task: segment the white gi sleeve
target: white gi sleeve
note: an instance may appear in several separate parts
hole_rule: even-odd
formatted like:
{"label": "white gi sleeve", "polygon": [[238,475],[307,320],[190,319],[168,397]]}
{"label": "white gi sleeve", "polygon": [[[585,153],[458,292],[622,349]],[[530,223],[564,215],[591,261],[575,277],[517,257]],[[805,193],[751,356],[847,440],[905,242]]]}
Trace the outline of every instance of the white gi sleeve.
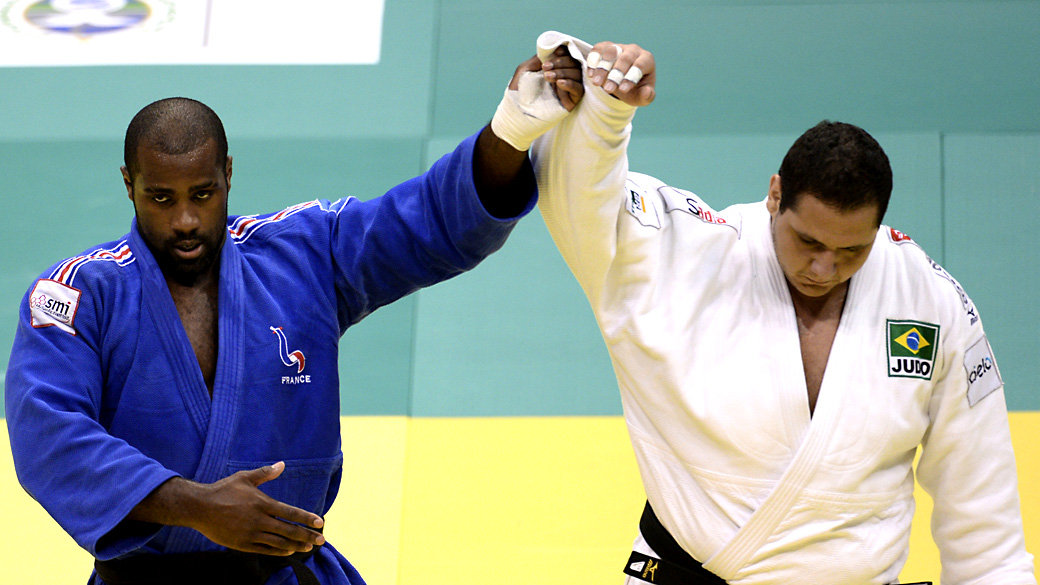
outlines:
{"label": "white gi sleeve", "polygon": [[607,272],[617,252],[617,222],[625,200],[628,171],[627,150],[635,108],[609,95],[600,88],[585,83],[585,96],[572,113],[549,132],[534,142],[531,153],[539,188],[539,209],[562,256],[580,283],[593,306],[598,306]]}
{"label": "white gi sleeve", "polygon": [[1035,584],[1032,555],[1026,553],[1016,471],[1002,382],[993,354],[974,309],[967,315],[958,302],[943,332],[947,339],[942,344],[946,360],[941,377],[937,379],[929,408],[930,426],[924,438],[917,478],[935,502],[931,524],[933,537],[939,549],[942,567],[941,582],[945,585]]}

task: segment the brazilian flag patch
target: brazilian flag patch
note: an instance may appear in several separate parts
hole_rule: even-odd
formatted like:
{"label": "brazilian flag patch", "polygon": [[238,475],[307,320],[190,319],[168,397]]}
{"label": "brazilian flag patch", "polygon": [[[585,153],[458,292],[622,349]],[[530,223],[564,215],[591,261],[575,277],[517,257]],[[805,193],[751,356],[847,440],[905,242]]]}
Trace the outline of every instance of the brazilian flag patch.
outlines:
{"label": "brazilian flag patch", "polygon": [[939,342],[940,327],[935,324],[913,321],[887,320],[888,360],[888,377],[918,378],[930,380],[933,372],[936,352]]}

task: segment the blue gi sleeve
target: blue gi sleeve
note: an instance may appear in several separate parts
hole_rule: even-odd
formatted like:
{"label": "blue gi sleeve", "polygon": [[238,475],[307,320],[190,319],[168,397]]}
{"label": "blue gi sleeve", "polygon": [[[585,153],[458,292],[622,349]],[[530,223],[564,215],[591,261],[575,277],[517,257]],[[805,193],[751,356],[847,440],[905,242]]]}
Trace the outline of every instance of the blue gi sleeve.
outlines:
{"label": "blue gi sleeve", "polygon": [[[77,543],[97,558],[112,558],[143,545],[161,527],[141,524],[131,527],[115,539],[110,534],[136,504],[160,484],[176,475],[122,440],[110,435],[100,422],[104,373],[100,340],[105,321],[97,291],[75,289],[50,279],[40,279],[22,300],[13,348],[6,375],[6,415],[16,473],[22,486],[70,534]],[[48,300],[59,309],[58,319],[51,319],[45,311]]]}
{"label": "blue gi sleeve", "polygon": [[538,199],[533,183],[527,203],[516,217],[496,218],[489,214],[480,201],[473,179],[473,157],[477,135],[473,135],[434,164],[427,172],[392,189],[383,196],[363,202],[352,199],[332,204],[338,208],[331,225],[331,241],[341,332],[376,309],[423,287],[448,279],[474,267],[487,256],[500,248],[519,219],[531,211]]}

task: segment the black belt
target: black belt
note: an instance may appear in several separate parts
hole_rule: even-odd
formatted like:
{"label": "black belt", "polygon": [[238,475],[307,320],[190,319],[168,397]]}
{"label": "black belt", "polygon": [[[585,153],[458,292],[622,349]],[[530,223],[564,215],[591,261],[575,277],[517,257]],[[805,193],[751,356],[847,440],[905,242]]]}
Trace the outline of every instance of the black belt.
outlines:
{"label": "black belt", "polygon": [[321,585],[315,574],[302,562],[315,554],[320,547],[316,546],[309,551],[295,553],[287,557],[264,555],[230,550],[161,555],[157,554],[144,554],[121,559],[114,559],[106,561],[95,560],[94,566],[99,577],[109,585],[262,585],[276,572],[287,567],[292,568],[300,585]]}
{"label": "black belt", "polygon": [[663,585],[727,585],[724,580],[708,570],[681,547],[659,521],[649,503],[647,501],[639,523],[640,532],[647,545],[659,555],[660,559],[633,551],[623,572],[647,582]]}
{"label": "black belt", "polygon": [[[659,559],[633,551],[625,568],[625,573],[651,583],[662,585],[726,585],[726,581],[702,567],[704,566],[685,551],[662,525],[647,502],[640,520],[639,528],[644,540],[663,559]],[[905,585],[932,585],[932,582],[918,582]]]}

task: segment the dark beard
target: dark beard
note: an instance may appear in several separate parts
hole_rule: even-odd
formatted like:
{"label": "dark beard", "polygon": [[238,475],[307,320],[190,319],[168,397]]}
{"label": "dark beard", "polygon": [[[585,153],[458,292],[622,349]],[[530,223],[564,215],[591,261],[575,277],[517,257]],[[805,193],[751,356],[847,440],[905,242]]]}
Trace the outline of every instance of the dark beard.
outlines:
{"label": "dark beard", "polygon": [[184,260],[174,255],[172,251],[176,241],[169,241],[161,248],[148,244],[165,278],[185,287],[191,287],[198,281],[200,277],[206,275],[215,264],[219,262],[219,256],[223,242],[205,242],[205,251],[201,256],[192,260]]}
{"label": "dark beard", "polygon": [[[182,286],[189,287],[195,285],[199,278],[207,274],[219,261],[220,253],[226,237],[226,230],[222,228],[218,234],[195,234],[190,238],[177,239],[173,238],[157,243],[152,235],[142,228],[142,224],[138,220],[138,228],[143,238],[165,278],[169,281],[173,281]],[[179,242],[189,241],[199,241],[204,247],[204,253],[197,258],[189,260],[182,259],[175,255],[173,251]]]}

